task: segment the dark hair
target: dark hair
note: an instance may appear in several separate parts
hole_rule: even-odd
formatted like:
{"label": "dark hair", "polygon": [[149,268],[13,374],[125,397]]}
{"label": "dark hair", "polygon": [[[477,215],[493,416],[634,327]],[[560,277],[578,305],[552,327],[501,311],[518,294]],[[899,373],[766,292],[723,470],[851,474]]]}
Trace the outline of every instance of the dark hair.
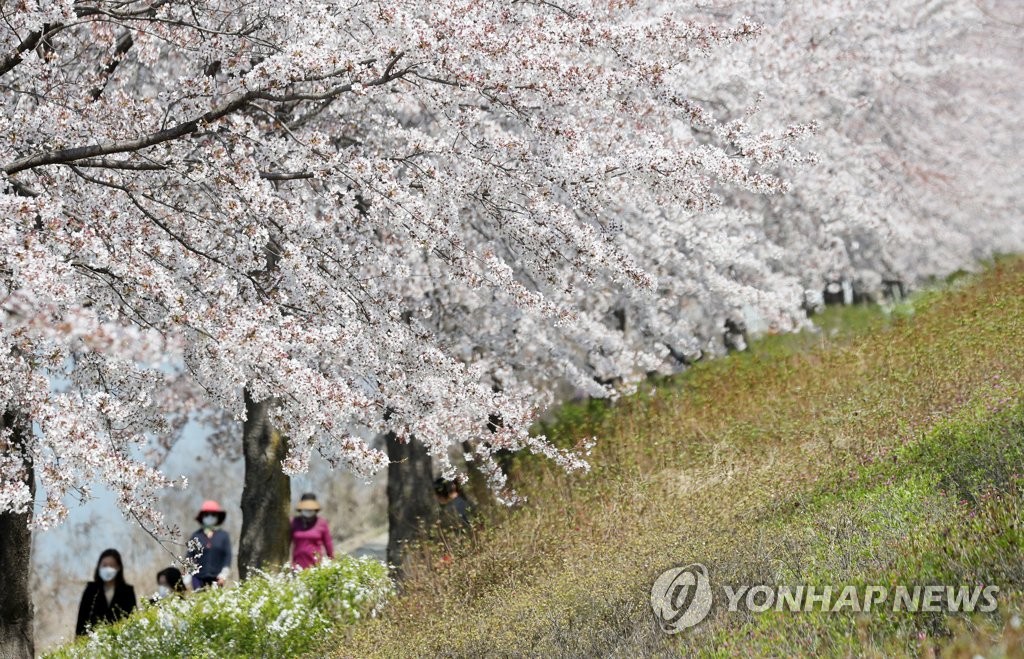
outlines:
{"label": "dark hair", "polygon": [[118,565],[118,572],[115,578],[115,583],[118,587],[126,585],[124,577],[124,568],[122,558],[119,552],[116,549],[110,548],[105,550],[101,553],[96,565],[94,572],[94,581],[100,584],[104,583],[99,574],[100,565],[104,558],[111,557],[115,559]]}
{"label": "dark hair", "polygon": [[157,573],[156,578],[158,584],[161,576],[164,577],[171,589],[176,592],[185,592],[186,588],[182,574],[178,568],[174,567],[168,567]]}
{"label": "dark hair", "polygon": [[226,511],[218,512],[210,511],[202,512],[202,511],[197,514],[195,519],[198,523],[202,524],[202,518],[206,515],[216,515],[218,519],[217,520],[216,525],[222,525],[226,518]]}
{"label": "dark hair", "polygon": [[457,492],[457,485],[455,481],[449,480],[442,477],[439,477],[434,480],[433,485],[434,491],[437,496],[444,497],[449,497],[452,493]]}
{"label": "dark hair", "polygon": [[305,493],[300,496],[300,501],[305,501],[309,500],[316,501],[316,495],[313,493]]}

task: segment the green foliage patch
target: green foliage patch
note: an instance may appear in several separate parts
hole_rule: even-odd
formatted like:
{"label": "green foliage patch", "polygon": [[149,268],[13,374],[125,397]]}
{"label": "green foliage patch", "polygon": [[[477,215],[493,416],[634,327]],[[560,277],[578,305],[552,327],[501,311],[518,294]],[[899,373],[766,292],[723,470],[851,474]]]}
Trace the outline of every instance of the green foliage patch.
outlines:
{"label": "green foliage patch", "polygon": [[375,616],[394,591],[385,565],[376,560],[341,557],[298,572],[257,573],[234,588],[204,590],[182,598],[173,597],[142,608],[124,621],[95,629],[91,634],[49,655],[54,659],[109,657],[157,658],[166,657],[297,657],[320,644],[328,635],[363,618]]}

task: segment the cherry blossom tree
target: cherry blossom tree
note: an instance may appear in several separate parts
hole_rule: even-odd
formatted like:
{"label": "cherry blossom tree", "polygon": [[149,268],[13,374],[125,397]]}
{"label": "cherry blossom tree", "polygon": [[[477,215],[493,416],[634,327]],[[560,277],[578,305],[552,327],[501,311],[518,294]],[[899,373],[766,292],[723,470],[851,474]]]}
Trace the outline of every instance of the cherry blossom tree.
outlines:
{"label": "cherry blossom tree", "polygon": [[543,407],[553,398],[551,382],[568,383],[587,396],[615,396],[652,371],[670,371],[709,352],[721,352],[723,327],[753,319],[766,331],[784,331],[804,325],[804,308],[818,304],[827,285],[843,282],[856,297],[879,300],[887,283],[898,292],[1001,251],[1024,248],[1024,228],[1018,214],[1021,172],[1014,164],[1022,130],[1014,105],[1022,101],[1016,74],[1022,57],[1004,28],[974,2],[785,2],[768,0],[715,7],[719,20],[736,20],[748,12],[763,26],[763,36],[693,62],[685,78],[694,98],[688,136],[702,144],[717,144],[729,130],[750,134],[790,125],[789,137],[803,136],[815,159],[775,149],[778,160],[761,160],[757,166],[788,185],[759,190],[735,185],[713,185],[698,208],[679,207],[654,196],[623,194],[610,219],[622,248],[656,280],[656,293],[616,285],[598,273],[583,283],[573,268],[558,264],[560,281],[574,283],[570,291],[546,290],[544,295],[580,310],[573,324],[540,323],[512,308],[496,313],[497,300],[469,295],[459,286],[441,288],[425,269],[418,280],[431,283],[419,317],[454,345],[462,360],[486,368],[497,391],[517,390]]}
{"label": "cherry blossom tree", "polygon": [[[473,353],[502,355],[502,388],[510,385],[509,363],[526,380],[531,373],[539,383],[567,379],[589,395],[613,395],[607,381],[637,381],[648,369],[664,370],[721,348],[722,322],[754,315],[770,332],[801,327],[804,303],[833,280],[852,280],[858,292],[877,295],[880,283],[888,277],[909,285],[972,264],[996,251],[1024,247],[1018,204],[1022,175],[1014,163],[1022,135],[1020,115],[1011,108],[1022,100],[1015,71],[1021,63],[1021,51],[1003,27],[974,2],[725,2],[712,13],[729,21],[748,13],[764,26],[761,36],[694,63],[687,77],[698,119],[690,124],[693,137],[712,142],[724,126],[752,133],[787,124],[805,132],[802,144],[814,154],[813,165],[797,154],[758,166],[789,185],[760,195],[738,186],[716,186],[697,212],[662,203],[632,203],[615,209],[620,244],[658,282],[655,296],[602,281],[574,287],[568,303],[584,311],[569,327],[509,325],[507,312],[487,318],[487,336],[461,340],[463,359],[474,360]],[[431,313],[453,316],[440,333],[449,337],[486,327],[472,319],[484,306],[448,298]],[[560,278],[573,282],[575,275],[566,268]]]}
{"label": "cherry blossom tree", "polygon": [[[156,468],[151,451],[165,450],[188,419],[247,421],[247,446],[262,470],[301,471],[314,453],[367,477],[389,465],[388,455],[362,438],[387,434],[396,448],[415,440],[446,474],[454,473],[449,450],[467,448],[500,496],[509,500],[495,451],[530,449],[570,469],[585,468],[583,452],[557,450],[528,430],[559,384],[592,395],[617,395],[651,371],[670,371],[715,347],[725,324],[752,313],[779,331],[801,326],[805,292],[848,264],[854,234],[911,274],[928,270],[908,252],[885,253],[894,226],[962,259],[987,250],[1006,224],[968,233],[965,213],[944,211],[947,191],[920,203],[916,190],[936,177],[920,163],[977,163],[993,156],[981,137],[1015,135],[1005,116],[1020,91],[1008,84],[1003,101],[981,109],[995,126],[946,151],[935,147],[958,122],[956,112],[936,130],[923,130],[917,102],[942,84],[947,98],[985,91],[954,75],[956,22],[977,15],[966,0],[951,0],[932,12],[926,0],[900,0],[895,12],[834,0],[803,16],[783,2],[717,3],[450,0],[328,4],[226,0],[22,0],[2,10],[0,45],[2,261],[0,516],[4,523],[41,529],[61,521],[70,501],[101,485],[115,491],[123,511],[158,534],[170,533],[155,504],[160,490],[179,483]],[[1,642],[6,649],[30,636],[5,616]],[[2,535],[0,545],[24,568],[21,536]],[[27,590],[12,586],[2,603],[26,610]],[[908,76],[927,88],[904,95],[895,83]],[[990,192],[965,185],[956,194],[973,200]],[[1017,174],[1007,167],[998,174],[1012,190]],[[1015,199],[1006,191],[991,198],[1004,208]],[[977,63],[999,81],[998,62]],[[36,481],[45,502],[33,508]]]}
{"label": "cherry blossom tree", "polygon": [[805,146],[818,155],[818,167],[777,172],[792,183],[788,194],[742,201],[765,218],[767,235],[781,250],[780,270],[798,277],[803,287],[820,291],[829,281],[848,280],[865,293],[874,293],[882,279],[897,279],[909,285],[962,268],[969,268],[995,251],[1018,251],[1024,244],[1019,208],[1022,175],[1015,163],[1021,146],[1022,118],[1013,108],[1024,101],[1017,73],[1023,62],[1019,26],[1007,21],[1015,2],[798,2],[767,0],[732,7],[763,24],[763,37],[728,51],[733,66],[709,65],[693,93],[729,118],[738,99],[763,94],[751,122],[815,121],[818,127]]}
{"label": "cherry blossom tree", "polygon": [[[713,183],[766,192],[782,185],[756,168],[788,152],[784,134],[780,150],[752,148],[769,138],[719,127],[721,145],[695,143],[688,127],[700,119],[699,109],[679,90],[689,63],[757,33],[749,22],[697,22],[657,3],[497,3],[476,0],[337,5],[297,2],[44,0],[5,7],[0,62],[3,205],[3,407],[25,423],[21,431],[5,430],[0,510],[38,528],[61,521],[69,494],[87,498],[97,482],[114,490],[124,511],[157,531],[163,528],[154,497],[173,482],[139,457],[140,449],[203,407],[245,417],[244,400],[273,400],[268,421],[289,439],[285,470],[301,470],[314,451],[365,476],[380,471],[388,459],[352,432],[357,427],[419,441],[444,464],[448,445],[479,438],[495,414],[502,418],[483,450],[528,448],[576,468],[583,461],[528,434],[536,402],[516,391],[495,391],[477,364],[462,362],[417,314],[417,301],[438,282],[472,291],[536,322],[571,327],[580,316],[560,293],[575,288],[562,274],[650,291],[654,280],[617,242],[615,212],[624,199],[692,210],[705,206]],[[31,515],[33,478],[41,485],[45,503]]]}

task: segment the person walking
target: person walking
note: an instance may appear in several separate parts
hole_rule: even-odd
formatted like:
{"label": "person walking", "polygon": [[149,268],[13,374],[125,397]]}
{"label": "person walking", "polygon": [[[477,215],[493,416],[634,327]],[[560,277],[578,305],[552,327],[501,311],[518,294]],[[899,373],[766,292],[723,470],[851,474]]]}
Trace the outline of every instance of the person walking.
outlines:
{"label": "person walking", "polygon": [[291,539],[293,547],[292,560],[293,566],[303,569],[313,566],[321,560],[323,556],[334,558],[334,552],[332,538],[326,521],[318,516],[320,506],[314,494],[307,493],[302,495],[297,507],[298,515],[293,518],[291,526]]}
{"label": "person walking", "polygon": [[187,591],[182,574],[178,568],[172,566],[159,571],[156,576],[158,590],[156,594],[150,598],[150,603],[155,603],[174,595],[183,597]]}
{"label": "person walking", "polygon": [[128,616],[136,607],[136,596],[133,587],[125,582],[122,557],[116,549],[107,549],[102,552],[95,568],[93,580],[86,585],[80,604],[76,626],[76,636],[86,635],[95,625],[112,623]]}
{"label": "person walking", "polygon": [[472,507],[466,498],[462,494],[457,482],[440,477],[434,480],[434,491],[441,511],[440,520],[443,525],[450,528],[459,528],[466,529],[470,527],[470,517],[472,513]]}
{"label": "person walking", "polygon": [[226,511],[214,500],[203,501],[196,519],[202,527],[193,533],[188,544],[188,557],[198,567],[191,580],[193,590],[198,590],[213,584],[223,586],[230,573],[231,555],[231,544],[229,534],[220,528],[226,517]]}

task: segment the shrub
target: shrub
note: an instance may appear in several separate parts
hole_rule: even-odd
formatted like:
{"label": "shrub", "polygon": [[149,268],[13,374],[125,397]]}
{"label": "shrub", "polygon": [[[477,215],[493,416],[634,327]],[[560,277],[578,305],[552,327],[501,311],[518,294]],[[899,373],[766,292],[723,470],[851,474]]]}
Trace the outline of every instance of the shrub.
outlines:
{"label": "shrub", "polygon": [[369,616],[375,616],[393,591],[386,565],[372,559],[343,557],[299,572],[286,569],[276,573],[258,573],[234,588],[205,590],[184,598],[171,598],[142,608],[125,620],[113,625],[99,627],[90,634],[48,656],[55,658],[100,657],[198,657],[297,656],[322,642],[329,630],[337,633],[339,627]]}

